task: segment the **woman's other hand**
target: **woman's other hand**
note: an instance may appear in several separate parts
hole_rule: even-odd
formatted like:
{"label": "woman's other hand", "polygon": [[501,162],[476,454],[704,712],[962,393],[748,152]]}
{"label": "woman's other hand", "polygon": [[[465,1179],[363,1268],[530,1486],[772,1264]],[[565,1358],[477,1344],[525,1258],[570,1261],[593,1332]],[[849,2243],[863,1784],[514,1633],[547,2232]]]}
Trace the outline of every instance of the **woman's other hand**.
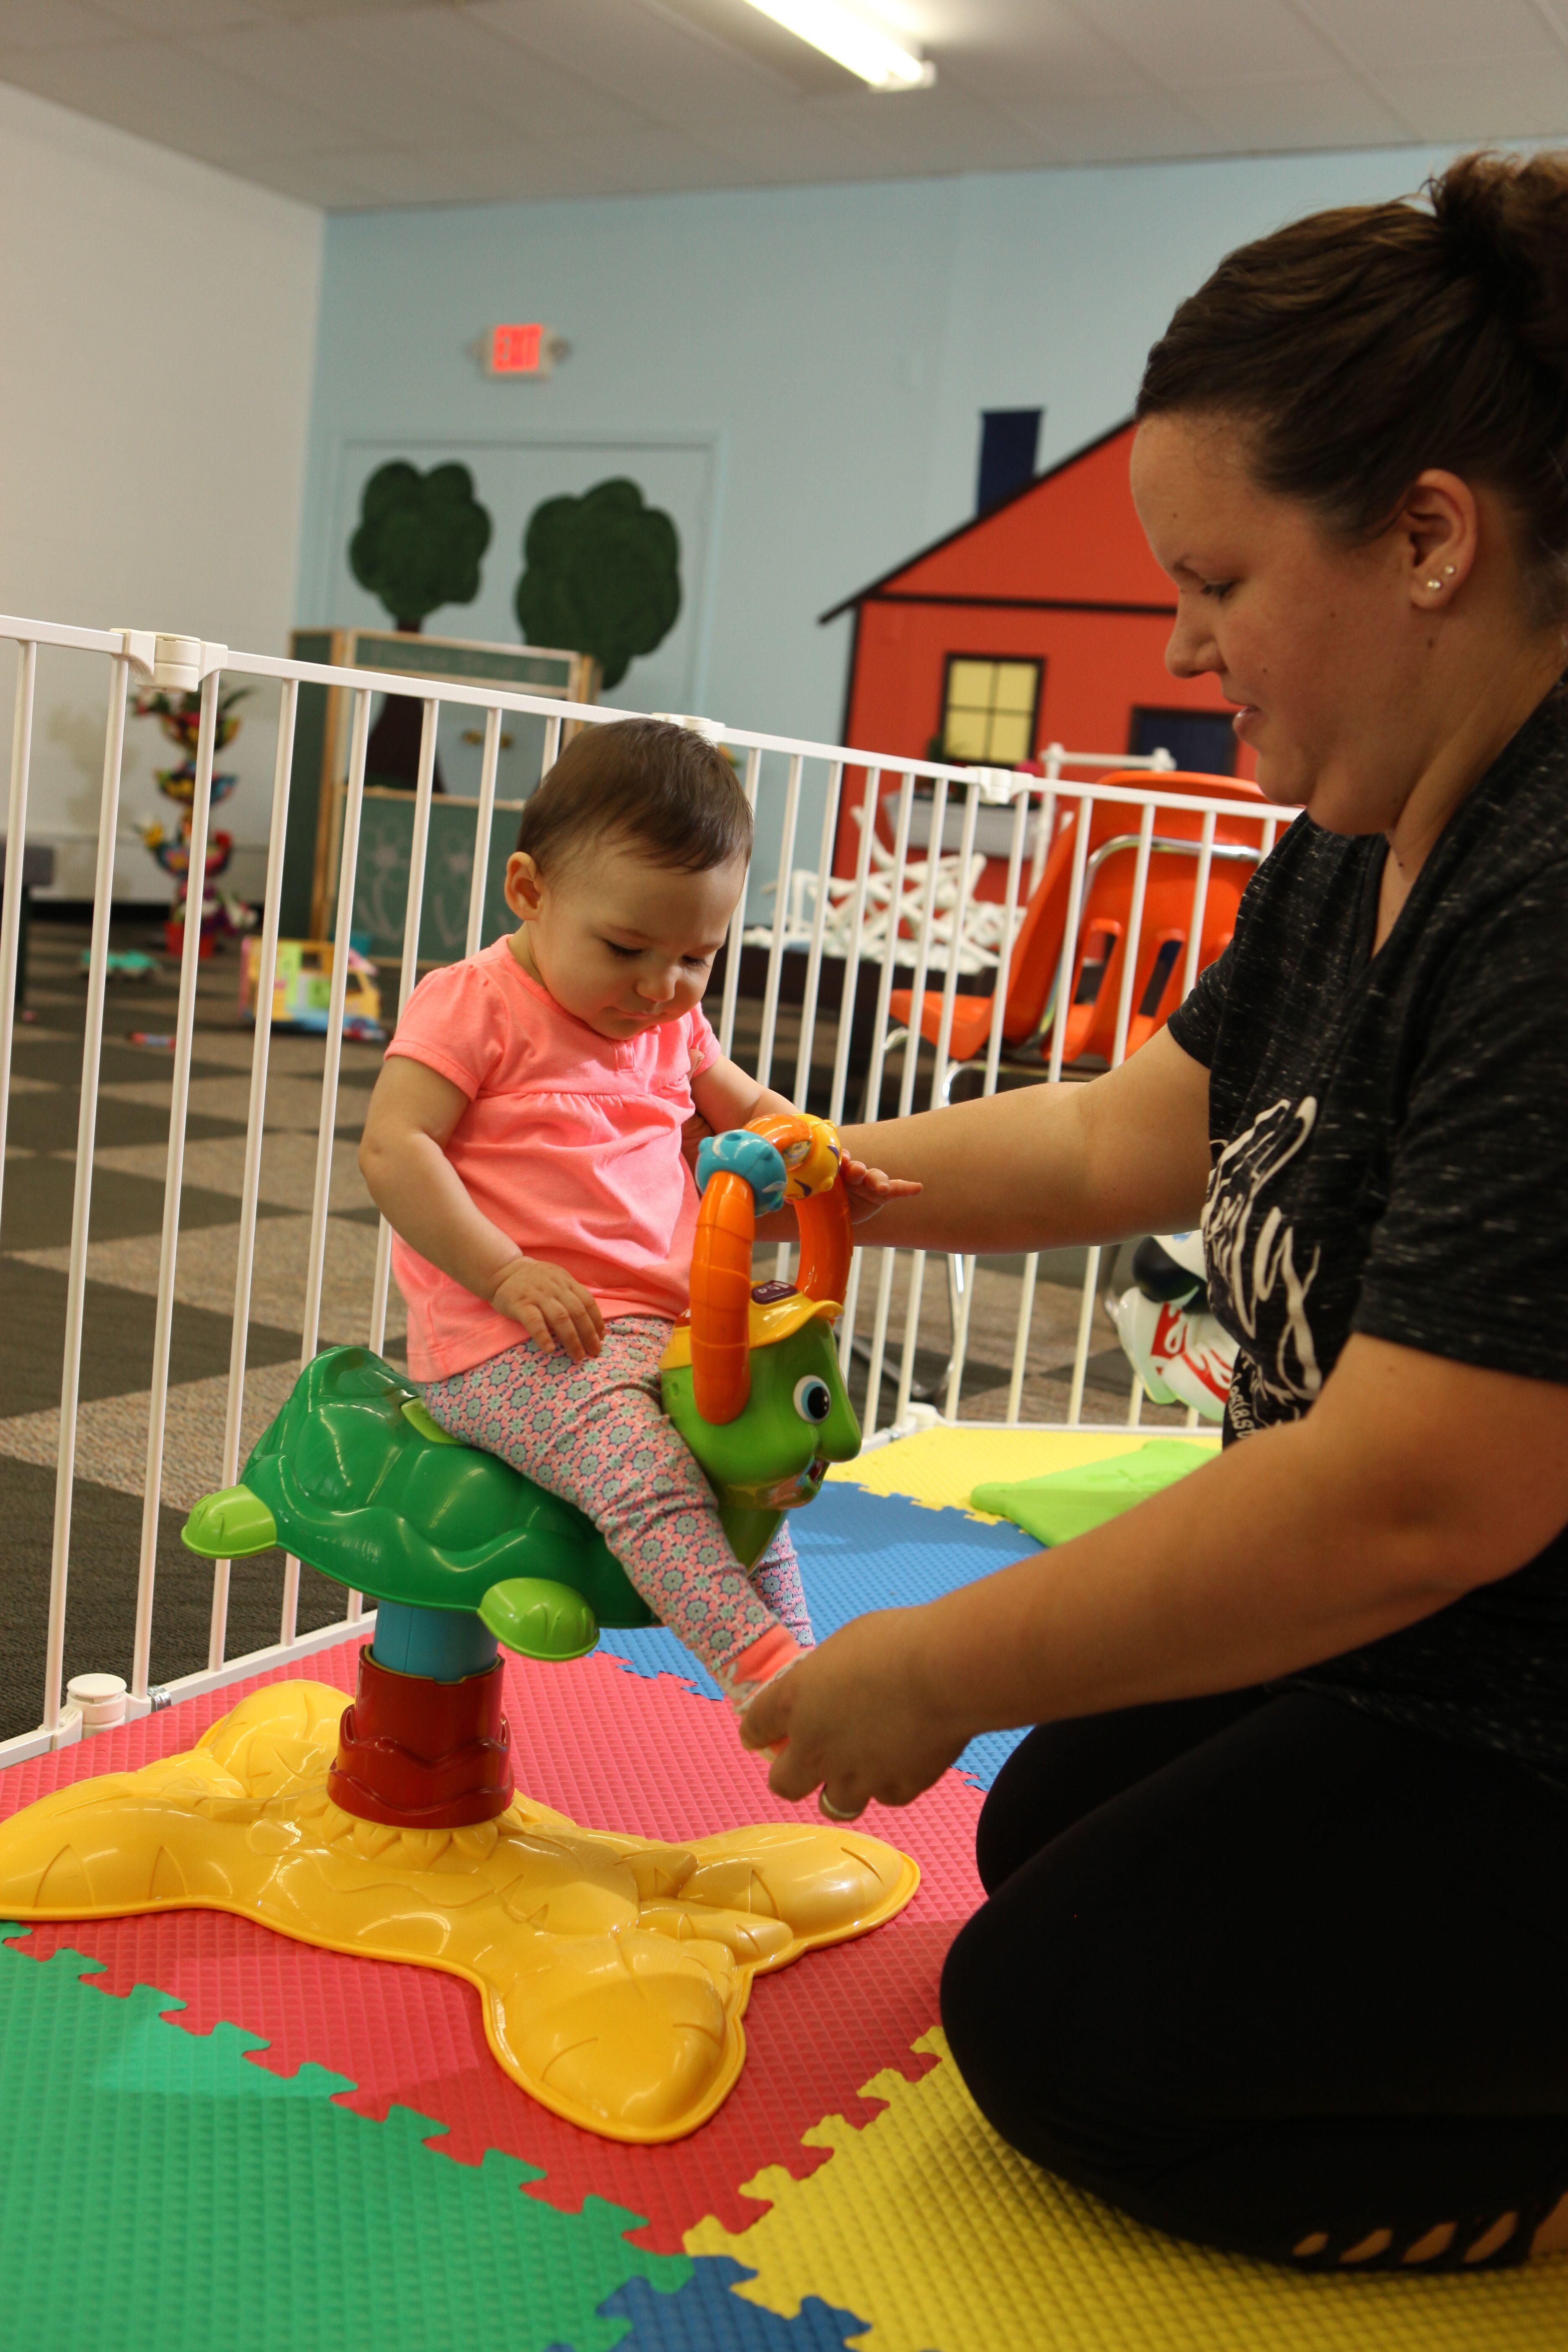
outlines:
{"label": "woman's other hand", "polygon": [[605,1321],[595,1298],[584,1286],[555,1265],[519,1255],[503,1269],[490,1297],[495,1310],[518,1321],[536,1345],[548,1353],[559,1345],[574,1363],[599,1354]]}
{"label": "woman's other hand", "polygon": [[740,1738],[750,1750],[780,1749],[769,1774],[769,1786],[784,1799],[802,1799],[819,1787],[828,1818],[853,1818],[873,1799],[890,1805],[907,1804],[932,1784],[960,1754],[969,1736],[943,1700],[940,1663],[930,1654],[930,1615],[916,1609],[883,1611],[854,1620],[759,1691],[740,1722]]}
{"label": "woman's other hand", "polygon": [[846,1191],[852,1223],[861,1223],[874,1216],[892,1200],[917,1196],[922,1188],[918,1181],[889,1176],[885,1172],[847,1154],[840,1160],[839,1175]]}

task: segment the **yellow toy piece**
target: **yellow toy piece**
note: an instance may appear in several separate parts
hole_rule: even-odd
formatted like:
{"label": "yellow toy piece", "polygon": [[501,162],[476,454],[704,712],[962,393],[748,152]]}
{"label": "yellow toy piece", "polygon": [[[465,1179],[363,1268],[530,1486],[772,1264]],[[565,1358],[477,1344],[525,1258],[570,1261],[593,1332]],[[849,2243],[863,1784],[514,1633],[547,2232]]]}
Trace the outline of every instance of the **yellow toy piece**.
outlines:
{"label": "yellow toy piece", "polygon": [[345,1695],[319,1682],[286,1681],[262,1687],[206,1731],[195,1748],[128,1773],[90,1778],[49,1794],[0,1827],[0,1917],[69,1920],[189,1907],[233,1912],[301,1941],[358,1956],[429,1966],[468,1979],[480,1993],[487,2038],[497,2062],[530,2095],[571,2123],[610,2138],[647,2143],[680,2138],[710,2119],[732,2088],[745,2059],[742,2020],[753,1975],[784,1968],[808,1949],[858,1937],[900,1912],[920,1884],[917,1865],[887,1844],[852,1830],[786,1823],[747,1828],[676,1846],[584,1829],[520,1795],[498,1819],[448,1831],[397,1829],[343,1812],[327,1795]]}

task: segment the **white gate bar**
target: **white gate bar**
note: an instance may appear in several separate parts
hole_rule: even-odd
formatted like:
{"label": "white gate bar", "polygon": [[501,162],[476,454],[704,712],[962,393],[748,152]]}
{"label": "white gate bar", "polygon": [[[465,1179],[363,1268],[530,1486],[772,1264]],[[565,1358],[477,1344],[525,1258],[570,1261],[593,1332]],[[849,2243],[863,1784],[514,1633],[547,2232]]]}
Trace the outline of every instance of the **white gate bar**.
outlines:
{"label": "white gate bar", "polygon": [[501,709],[493,707],[486,712],[480,782],[464,955],[471,958],[479,952],[488,878],[502,721]]}
{"label": "white gate bar", "polygon": [[1209,812],[1203,820],[1182,986],[1183,999],[1190,993],[1197,979],[1203,931],[1213,859],[1216,821],[1214,812]]}
{"label": "white gate bar", "polygon": [[148,1695],[152,1630],[184,1161],[206,873],[206,854],[221,673],[214,669],[202,680],[190,835],[155,1319],[131,1692],[132,1702]]}
{"label": "white gate bar", "polygon": [[59,1724],[62,1706],[65,1624],[94,1144],[130,662],[112,639],[110,669],[89,972],[65,1323],[59,1433],[45,1670],[43,1731],[52,1734]]}
{"label": "white gate bar", "polygon": [[[959,949],[970,900],[974,837],[980,804],[980,791],[973,785],[966,796],[961,837],[958,892],[953,908],[929,1107],[933,1110],[944,1105],[959,971]],[[952,1349],[947,1384],[948,1417],[952,1419],[967,1332],[967,1296],[955,1299],[949,1261],[949,1288]],[[923,1289],[923,1255],[918,1284]],[[1020,795],[1021,803],[1026,806],[1028,794]]]}
{"label": "white gate bar", "polygon": [[1142,943],[1142,934],[1156,806],[1152,801],[1144,809],[1139,833],[1131,898],[1129,912],[1110,1066],[1114,1069],[1124,1060],[1131,1022],[1135,978]]}
{"label": "white gate bar", "polygon": [[809,1083],[813,1039],[817,1006],[828,892],[844,770],[840,761],[829,767],[818,859],[816,898],[809,948],[801,1016],[801,1031],[794,1083],[794,1098],[798,1108],[805,1108]]}
{"label": "white gate bar", "polygon": [[[925,879],[912,983],[910,1020],[905,1037],[900,1096],[900,1117],[907,1117],[912,1109],[936,901],[942,866],[940,848],[944,830],[948,780],[940,778],[934,786]],[[895,1410],[895,1426],[901,1426],[908,1419],[926,1254],[919,1249],[911,1253],[910,1275]],[[956,939],[949,961],[949,973],[956,976]]]}
{"label": "white gate bar", "polygon": [[[728,1059],[731,1054],[752,859],[748,857],[741,891],[731,922],[726,946],[725,975],[718,1034],[721,1054]],[[754,819],[762,753],[754,748],[747,753],[742,789]]]}
{"label": "white gate bar", "polygon": [[[278,740],[262,923],[258,961],[255,1028],[242,1188],[230,1360],[220,1485],[235,1485],[238,1473],[255,1239],[264,1129],[264,1114],[276,978],[283,869],[299,688],[288,679],[280,690]],[[225,1558],[215,1562],[208,1650],[208,1673],[223,1669],[232,1563]]]}
{"label": "white gate bar", "polygon": [[[302,1370],[317,1352],[324,1268],[342,1028],[363,795],[372,689],[363,686],[355,690],[352,717],[350,759],[341,839],[338,907],[329,1002],[300,1359]],[[296,1555],[286,1555],[279,1641],[286,1645],[293,1643],[297,1628],[300,1563]]]}
{"label": "white gate bar", "polygon": [[862,938],[873,835],[878,813],[880,770],[874,767],[867,772],[866,791],[860,812],[859,840],[857,856],[847,950],[840,992],[838,1024],[828,1114],[835,1125],[842,1118],[861,959]]}
{"label": "white gate bar", "polygon": [[755,1075],[759,1084],[769,1087],[782,971],[783,947],[788,911],[788,881],[794,853],[805,754],[797,751],[790,758],[780,850],[774,887],[774,917],[764,995],[763,1018]]}
{"label": "white gate bar", "polygon": [[[427,698],[424,703],[421,738],[418,760],[397,1009],[399,1024],[416,983],[435,773],[439,700]],[[384,1349],[389,1286],[392,1228],[384,1215],[379,1222],[368,1342],[371,1352],[379,1356]],[[350,1602],[350,1618],[357,1617],[362,1596],[353,1593]]]}
{"label": "white gate bar", "polygon": [[[879,1118],[885,1063],[889,1007],[893,973],[898,961],[900,918],[912,808],[914,778],[912,770],[904,772],[900,786],[889,901],[890,929],[879,972],[867,1085],[865,1118],[868,1120]],[[894,1252],[881,1250],[869,1379],[866,1405],[868,1438],[876,1434]],[[864,1251],[854,1252],[840,1337],[840,1366],[847,1379],[849,1368]]]}
{"label": "white gate bar", "polygon": [[11,766],[8,796],[4,889],[0,903],[0,1199],[3,1202],[24,879],[25,842],[30,773],[30,756],[37,667],[37,643],[28,640],[18,646]]}

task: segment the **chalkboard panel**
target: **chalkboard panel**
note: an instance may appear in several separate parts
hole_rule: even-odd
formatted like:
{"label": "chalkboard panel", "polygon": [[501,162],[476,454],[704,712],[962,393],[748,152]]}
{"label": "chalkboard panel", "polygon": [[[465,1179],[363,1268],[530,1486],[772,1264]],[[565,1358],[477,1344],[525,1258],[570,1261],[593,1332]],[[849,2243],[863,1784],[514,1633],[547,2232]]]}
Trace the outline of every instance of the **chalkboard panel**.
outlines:
{"label": "chalkboard panel", "polygon": [[[400,791],[368,788],[363,796],[361,840],[356,871],[353,929],[369,936],[369,953],[380,959],[402,957],[415,814],[415,796]],[[432,801],[418,952],[420,963],[447,963],[465,955],[478,805],[474,800],[446,796]],[[515,841],[521,802],[497,803],[493,814],[480,946],[516,926],[501,895],[507,859]],[[344,788],[336,788],[334,841],[341,842]]]}

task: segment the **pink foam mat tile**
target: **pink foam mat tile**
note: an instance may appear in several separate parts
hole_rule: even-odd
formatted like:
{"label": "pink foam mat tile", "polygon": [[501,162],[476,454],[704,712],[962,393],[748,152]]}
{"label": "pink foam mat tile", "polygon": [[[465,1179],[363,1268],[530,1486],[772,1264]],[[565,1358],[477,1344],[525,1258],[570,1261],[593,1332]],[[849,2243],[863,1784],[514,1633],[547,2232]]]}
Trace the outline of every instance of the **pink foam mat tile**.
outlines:
{"label": "pink foam mat tile", "polygon": [[[746,2021],[748,2056],[738,2085],[717,2116],[689,2139],[658,2147],[626,2147],[582,2131],[542,2109],[500,2071],[485,2044],[477,1996],[466,1983],[428,1969],[356,1959],[302,1946],[227,1914],[173,1913],[34,1928],[26,1947],[41,1956],[68,1942],[104,1963],[93,1983],[112,1995],[149,1983],[185,2002],[178,2023],[199,2033],[224,2021],[267,2038],[253,2062],[289,2075],[307,2062],[331,2067],[354,2083],[341,2103],[374,2118],[402,2105],[447,2126],[432,2146],[468,2164],[498,2148],[543,2170],[526,2191],[565,2211],[600,2196],[647,2218],[632,2242],[671,2252],[706,2215],[740,2233],[767,2209],[738,2187],[772,2164],[802,2179],[831,2158],[828,2149],[802,2146],[804,2131],[836,2112],[860,2125],[879,2110],[859,2087],[889,2066],[916,2080],[931,2063],[910,2047],[936,2021],[940,1968],[954,1932],[981,1897],[973,1858],[978,1793],[952,1773],[913,1806],[895,1813],[871,1808],[863,1826],[915,1856],[923,1884],[901,1916],[861,1940],[816,1953],[754,1985]],[[758,1761],[741,1748],[728,1710],[671,1677],[635,1678],[595,1656],[564,1667],[507,1660],[508,1706],[520,1784],[541,1801],[586,1825],[677,1843],[744,1823],[796,1818],[798,1810],[772,1796]],[[122,1770],[188,1745],[251,1685],[237,1685],[0,1775],[0,1814],[86,1771]],[[285,1670],[352,1689],[358,1643],[348,1643]]]}

